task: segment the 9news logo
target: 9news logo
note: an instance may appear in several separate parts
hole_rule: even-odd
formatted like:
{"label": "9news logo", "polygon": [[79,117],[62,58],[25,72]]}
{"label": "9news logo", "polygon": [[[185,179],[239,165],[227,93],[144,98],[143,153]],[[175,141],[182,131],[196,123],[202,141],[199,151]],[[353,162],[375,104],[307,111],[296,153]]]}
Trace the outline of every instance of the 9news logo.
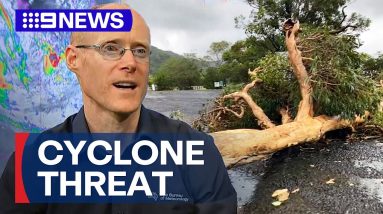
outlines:
{"label": "9news logo", "polygon": [[27,9],[25,10],[16,10],[16,31],[25,31],[29,32],[44,31],[69,31],[71,32],[78,31],[130,31],[132,27],[132,15],[131,10],[127,9],[119,10],[50,10],[35,10]]}

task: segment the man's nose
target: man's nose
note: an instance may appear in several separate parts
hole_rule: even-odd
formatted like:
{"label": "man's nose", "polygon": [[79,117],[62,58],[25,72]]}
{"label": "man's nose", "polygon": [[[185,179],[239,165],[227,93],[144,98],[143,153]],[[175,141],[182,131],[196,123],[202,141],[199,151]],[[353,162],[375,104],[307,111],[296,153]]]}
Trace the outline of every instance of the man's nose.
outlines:
{"label": "man's nose", "polygon": [[136,71],[137,63],[135,58],[131,50],[127,49],[124,54],[121,58],[120,61],[122,61],[122,65],[123,65],[122,69],[125,70],[127,70],[129,72],[134,72]]}

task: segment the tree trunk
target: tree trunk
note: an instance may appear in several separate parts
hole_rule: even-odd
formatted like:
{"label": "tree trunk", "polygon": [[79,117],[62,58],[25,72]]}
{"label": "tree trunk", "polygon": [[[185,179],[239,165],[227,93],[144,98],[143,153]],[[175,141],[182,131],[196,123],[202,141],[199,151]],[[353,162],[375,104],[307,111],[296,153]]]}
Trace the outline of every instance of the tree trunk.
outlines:
{"label": "tree trunk", "polygon": [[[288,52],[289,60],[299,84],[301,96],[301,100],[298,108],[297,115],[293,121],[289,114],[288,109],[280,108],[280,113],[282,117],[282,125],[276,125],[271,121],[260,107],[256,103],[248,93],[249,89],[255,86],[256,83],[263,81],[257,78],[257,72],[261,72],[262,68],[258,68],[248,73],[256,79],[251,83],[247,84],[241,91],[224,96],[223,99],[234,99],[234,101],[243,100],[248,104],[259,124],[265,130],[247,129],[228,130],[212,133],[215,142],[224,160],[226,167],[229,168],[238,165],[247,163],[264,158],[273,153],[288,147],[307,142],[316,142],[327,132],[333,130],[340,129],[352,126],[352,123],[363,122],[363,116],[354,121],[342,120],[337,117],[330,117],[325,115],[314,117],[312,90],[308,73],[303,63],[303,58],[300,51],[297,46],[298,34],[300,31],[299,22],[289,19],[284,23],[283,28],[285,32],[285,41]],[[234,114],[239,117],[243,116],[243,111],[242,114]],[[222,109],[234,113],[226,108]]]}
{"label": "tree trunk", "polygon": [[243,164],[267,157],[270,154],[288,147],[307,142],[315,142],[321,138],[326,132],[351,126],[349,121],[326,117],[325,115],[312,118],[307,118],[303,120],[288,123],[263,130],[247,129],[240,129],[215,132],[211,134],[224,160],[226,167],[230,168],[234,166]]}

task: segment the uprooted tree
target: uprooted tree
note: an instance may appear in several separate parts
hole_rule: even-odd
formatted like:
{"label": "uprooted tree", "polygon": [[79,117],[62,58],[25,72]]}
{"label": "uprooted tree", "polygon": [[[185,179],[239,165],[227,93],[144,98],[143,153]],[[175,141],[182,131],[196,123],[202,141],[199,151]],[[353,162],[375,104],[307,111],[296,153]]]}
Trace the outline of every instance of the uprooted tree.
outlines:
{"label": "uprooted tree", "polygon": [[[342,12],[343,16],[339,25],[314,27],[307,25],[302,26],[298,20],[289,19],[283,23],[284,40],[286,51],[272,53],[267,55],[260,60],[257,68],[249,72],[252,82],[246,85],[239,91],[229,93],[217,99],[213,108],[202,114],[201,118],[194,124],[198,127],[204,125],[216,132],[211,133],[227,167],[231,167],[261,159],[279,150],[295,145],[308,142],[316,142],[328,131],[350,127],[363,121],[369,112],[375,111],[381,98],[381,90],[372,79],[368,77],[363,69],[363,57],[355,50],[359,47],[358,35],[351,34],[363,25],[352,25],[355,18],[351,17],[346,25],[342,25],[347,20],[343,8]],[[239,120],[250,113],[258,124],[258,127],[226,130],[235,116]]]}

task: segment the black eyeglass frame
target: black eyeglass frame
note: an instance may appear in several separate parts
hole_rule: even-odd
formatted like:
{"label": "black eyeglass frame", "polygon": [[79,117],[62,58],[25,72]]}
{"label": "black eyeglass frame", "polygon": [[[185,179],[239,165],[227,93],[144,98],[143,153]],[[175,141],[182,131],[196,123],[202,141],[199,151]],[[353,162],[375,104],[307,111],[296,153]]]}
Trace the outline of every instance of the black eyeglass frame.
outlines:
{"label": "black eyeglass frame", "polygon": [[[89,49],[88,48],[96,49],[102,56],[107,57],[106,55],[102,54],[101,47],[106,44],[98,44],[94,45],[77,45],[74,47],[79,48]],[[136,57],[136,56],[133,51],[139,49],[137,48],[127,48],[121,47],[120,51],[119,58],[114,59],[114,60],[118,60],[122,58],[126,52],[128,50],[132,51],[133,56],[136,58]],[[145,57],[143,58],[137,57],[138,59],[141,59],[145,62],[149,61],[149,56],[151,55],[152,51],[149,51],[149,54]],[[145,47],[144,49],[146,50]],[[145,60],[148,59],[147,61]]]}

